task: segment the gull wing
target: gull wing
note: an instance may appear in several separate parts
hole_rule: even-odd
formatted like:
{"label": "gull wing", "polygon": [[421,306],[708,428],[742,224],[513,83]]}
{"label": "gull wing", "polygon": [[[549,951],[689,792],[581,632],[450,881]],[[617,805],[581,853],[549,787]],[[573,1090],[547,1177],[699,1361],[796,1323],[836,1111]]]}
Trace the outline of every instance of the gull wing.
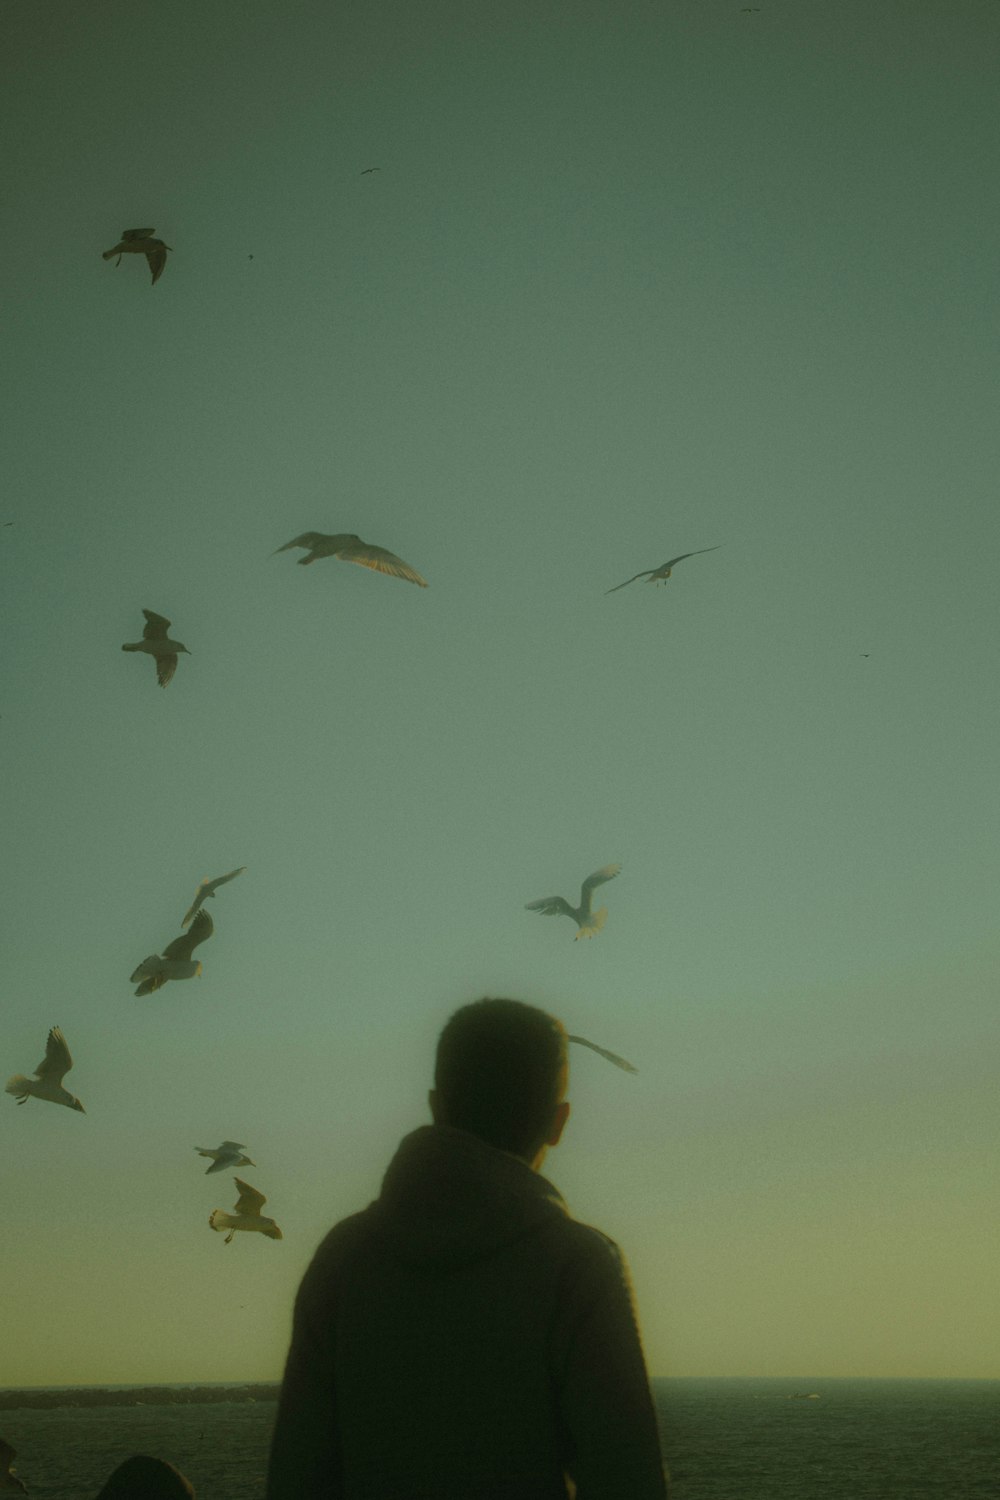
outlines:
{"label": "gull wing", "polygon": [[143,609],[143,614],[147,622],[143,634],[144,640],[166,640],[171,624],[170,620],[148,609]]}
{"label": "gull wing", "polygon": [[565,898],[558,896],[553,896],[526,903],[525,909],[537,911],[541,914],[546,915],[565,914],[575,919],[576,913]]}
{"label": "gull wing", "polygon": [[35,1070],[36,1077],[48,1079],[58,1084],[73,1065],[71,1056],[63,1034],[57,1026],[49,1030],[45,1057]]}
{"label": "gull wing", "polygon": [[626,1060],[578,1035],[567,1035],[567,1041],[582,1045],[594,1051],[612,1063],[626,1071],[637,1074],[637,1068]]}
{"label": "gull wing", "polygon": [[415,583],[422,587],[428,587],[427,583],[418,572],[397,556],[386,549],[362,542],[360,537],[339,550],[338,555],[342,560],[353,562],[388,575],[401,578]]}
{"label": "gull wing", "polygon": [[593,890],[598,886],[616,877],[621,869],[621,864],[615,863],[602,868],[589,876],[583,881],[581,888],[581,904],[586,904]]}
{"label": "gull wing", "polygon": [[141,228],[137,229],[126,230],[122,232],[122,239],[126,241],[140,240],[148,238],[154,234],[155,228]]}
{"label": "gull wing", "polygon": [[198,911],[207,894],[209,894],[212,882],[207,878],[199,884],[194,900],[188,909],[182,921],[182,926],[186,927]]}
{"label": "gull wing", "polygon": [[265,1196],[237,1177],[233,1178],[239,1190],[239,1197],[235,1207],[238,1214],[257,1215],[266,1201]]}
{"label": "gull wing", "polygon": [[158,682],[160,686],[165,688],[170,682],[175,674],[178,662],[177,654],[168,654],[155,657],[155,663]]}
{"label": "gull wing", "polygon": [[242,1151],[247,1149],[245,1144],[232,1142],[227,1140],[221,1143],[219,1151],[227,1150],[234,1151]]}
{"label": "gull wing", "polygon": [[214,893],[217,888],[223,884],[227,883],[240,874],[244,872],[247,867],[240,867],[230,872],[213,880],[203,882],[203,888]]}
{"label": "gull wing", "polygon": [[144,979],[134,992],[137,997],[144,996],[153,993],[163,987],[166,982],[167,975],[161,971]]}
{"label": "gull wing", "polygon": [[165,267],[167,255],[167,246],[158,246],[146,251],[145,255],[152,274],[152,280],[151,284],[155,284]]}
{"label": "gull wing", "polygon": [[712,550],[717,550],[724,544],[717,544],[716,546],[704,549],[700,549],[672,558],[660,568],[655,570],[657,572],[664,572],[669,570],[678,562],[691,556],[696,555]]}
{"label": "gull wing", "polygon": [[655,570],[650,569],[639,573],[623,583],[614,587],[606,591],[606,594],[612,592],[616,591],[622,587],[626,586],[639,578],[647,576]]}
{"label": "gull wing", "polygon": [[188,932],[173,940],[163,951],[163,958],[174,961],[190,961],[194,948],[213,934],[214,924],[211,917],[204,908],[200,908]]}
{"label": "gull wing", "polygon": [[321,543],[330,539],[329,535],[316,532],[304,533],[275,550],[273,554],[296,547],[303,547],[313,550]]}

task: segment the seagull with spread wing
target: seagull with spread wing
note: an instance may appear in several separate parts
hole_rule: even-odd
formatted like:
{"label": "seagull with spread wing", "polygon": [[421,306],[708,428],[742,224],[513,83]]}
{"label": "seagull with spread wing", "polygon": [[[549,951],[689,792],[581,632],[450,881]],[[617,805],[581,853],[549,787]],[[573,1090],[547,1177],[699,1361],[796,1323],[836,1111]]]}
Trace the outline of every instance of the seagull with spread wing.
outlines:
{"label": "seagull with spread wing", "polygon": [[121,256],[126,253],[136,253],[145,255],[152,274],[152,285],[156,282],[164,268],[169,247],[161,240],[153,238],[154,228],[124,230],[120,242],[110,250],[103,252],[102,256],[106,261],[117,254],[120,265]]}
{"label": "seagull with spread wing", "polygon": [[674,566],[681,561],[691,556],[696,555],[712,550],[718,550],[722,543],[715,546],[704,549],[699,549],[673,558],[658,568],[638,573],[628,580],[604,592],[609,593],[624,587],[642,577],[646,577],[649,582],[666,582],[669,577]]}
{"label": "seagull with spread wing", "polygon": [[376,571],[413,582],[422,587],[429,586],[420,574],[397,556],[383,548],[365,542],[355,534],[326,534],[308,531],[274,551],[273,555],[297,546],[308,549],[308,555],[297,560],[300,565],[307,565],[323,557],[334,556],[342,560],[352,562]]}
{"label": "seagull with spread wing", "polygon": [[605,1049],[578,1035],[567,1034],[567,1042],[580,1044],[592,1050],[620,1068],[631,1073],[637,1073],[638,1069],[633,1065],[619,1056]]}
{"label": "seagull with spread wing", "polygon": [[121,650],[129,652],[142,652],[154,657],[159,685],[165,688],[172,679],[176,670],[179,652],[191,654],[185,646],[169,638],[168,633],[172,621],[148,609],[142,609],[146,622],[142,642],[123,644]]}
{"label": "seagull with spread wing", "polygon": [[16,1450],[8,1443],[0,1437],[0,1489],[24,1494],[28,1493],[26,1485],[12,1472],[11,1464],[16,1456]]}
{"label": "seagull with spread wing", "polygon": [[238,1178],[233,1178],[239,1190],[239,1197],[235,1207],[235,1216],[218,1209],[214,1210],[208,1219],[211,1229],[221,1232],[228,1229],[225,1244],[231,1243],[235,1231],[260,1232],[273,1239],[283,1239],[282,1232],[273,1219],[261,1216],[260,1210],[266,1201],[265,1196]]}
{"label": "seagull with spread wing", "polygon": [[62,1079],[73,1066],[73,1061],[63,1034],[58,1027],[53,1027],[48,1034],[45,1057],[35,1070],[34,1080],[19,1074],[13,1075],[6,1084],[6,1092],[16,1096],[17,1104],[23,1104],[29,1096],[66,1106],[78,1112],[85,1112],[82,1103],[62,1086]]}
{"label": "seagull with spread wing", "polygon": [[182,926],[186,927],[200,909],[205,898],[214,896],[216,889],[221,885],[228,882],[245,871],[246,867],[241,867],[213,880],[207,878],[202,881],[197,891],[193,902],[187,911],[182,921]]}
{"label": "seagull with spread wing", "polygon": [[615,863],[598,870],[584,880],[581,887],[580,905],[574,909],[565,898],[558,896],[543,898],[526,904],[526,909],[536,911],[543,915],[565,914],[577,923],[579,930],[574,939],[590,938],[602,929],[606,920],[607,908],[603,907],[596,912],[592,912],[592,893],[596,887],[614,878],[620,871],[622,865]]}
{"label": "seagull with spread wing", "polygon": [[205,1175],[243,1165],[256,1165],[250,1158],[242,1154],[246,1149],[244,1145],[229,1141],[223,1141],[219,1148],[194,1148],[196,1152],[204,1157],[213,1158],[212,1164],[206,1170]]}
{"label": "seagull with spread wing", "polygon": [[134,995],[145,996],[158,990],[169,980],[181,980],[201,975],[203,963],[192,959],[193,949],[212,935],[214,931],[214,924],[209,914],[203,909],[198,912],[189,930],[166,946],[161,954],[150,955],[131,973],[130,982],[139,984]]}

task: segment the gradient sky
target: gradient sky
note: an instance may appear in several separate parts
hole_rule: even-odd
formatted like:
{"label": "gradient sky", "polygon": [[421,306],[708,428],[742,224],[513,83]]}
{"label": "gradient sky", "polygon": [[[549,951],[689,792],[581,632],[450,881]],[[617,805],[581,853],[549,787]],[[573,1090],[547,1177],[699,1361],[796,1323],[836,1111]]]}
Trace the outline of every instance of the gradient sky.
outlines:
{"label": "gradient sky", "polygon": [[[485,993],[527,999],[640,1066],[634,1078],[572,1048],[569,1126],[543,1166],[577,1216],[617,1238],[629,1260],[652,1375],[998,1376],[997,1213],[997,479],[1000,5],[981,0],[764,0],[755,15],[732,2],[200,0],[12,0],[6,16],[3,442],[0,548],[0,822],[6,859],[0,1078],[35,1067],[51,1025],[65,1030],[86,1115],[0,1094],[4,1266],[0,1384],[278,1379],[296,1284],[326,1228],[371,1201],[400,1136],[427,1121],[434,1043],[450,1012]],[[248,872],[217,895],[202,977],[135,1000],[130,970],[175,936],[198,881],[244,864]],[[210,1234],[208,1213],[235,1201],[231,1174],[206,1177],[192,1146],[245,1140],[284,1242]],[[430,581],[427,591],[331,560],[304,569],[274,548],[309,529],[355,532],[400,554]],[[616,859],[606,930],[592,943],[522,908]],[[164,692],[148,659],[119,650],[141,634],[143,606],[167,615],[190,652]],[[100,259],[131,225],[152,225],[173,250],[155,288],[141,258]],[[603,591],[679,552],[719,545],[658,586]]]}

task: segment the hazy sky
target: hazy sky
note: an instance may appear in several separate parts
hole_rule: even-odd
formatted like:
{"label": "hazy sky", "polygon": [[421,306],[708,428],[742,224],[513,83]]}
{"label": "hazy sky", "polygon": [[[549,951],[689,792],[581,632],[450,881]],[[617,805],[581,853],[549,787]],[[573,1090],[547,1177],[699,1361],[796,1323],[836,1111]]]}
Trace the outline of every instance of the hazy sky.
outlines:
{"label": "hazy sky", "polygon": [[[544,1167],[575,1215],[617,1238],[630,1261],[651,1374],[997,1376],[997,741],[999,5],[983,0],[764,0],[755,15],[730,2],[179,0],[11,0],[5,48],[3,482],[0,540],[0,822],[6,859],[0,1081],[39,1062],[50,1025],[64,1028],[86,1114],[2,1095],[3,1384],[276,1379],[281,1372],[296,1284],[326,1228],[371,1201],[401,1135],[427,1121],[434,1043],[449,1013],[485,993],[527,999],[640,1066],[634,1078],[572,1048],[569,1126]],[[245,864],[248,872],[217,894],[202,977],[136,1000],[131,969],[174,937],[199,880]],[[206,1177],[193,1146],[245,1141],[284,1242],[211,1234],[208,1213],[236,1201],[231,1174]],[[428,590],[332,560],[301,568],[274,548],[306,530],[358,532],[419,569]],[[621,860],[596,941],[523,906]],[[148,659],[119,650],[141,635],[143,606],[167,615],[190,652],[164,692]],[[174,248],[155,288],[142,258],[101,261],[124,228],[142,224]],[[605,589],[682,551],[715,546],[660,586]]]}

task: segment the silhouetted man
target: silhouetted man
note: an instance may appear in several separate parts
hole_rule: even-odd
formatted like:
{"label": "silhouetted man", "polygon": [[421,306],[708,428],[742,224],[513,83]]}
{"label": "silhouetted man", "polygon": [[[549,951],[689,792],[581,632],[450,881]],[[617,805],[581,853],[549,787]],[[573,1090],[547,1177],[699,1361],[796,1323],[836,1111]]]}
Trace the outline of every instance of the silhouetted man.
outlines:
{"label": "silhouetted man", "polygon": [[577,1500],[663,1500],[666,1487],[655,1416],[623,1256],[606,1234],[572,1219],[558,1191],[538,1173],[547,1148],[558,1143],[568,1116],[566,1034],[559,1020],[515,1000],[485,999],[457,1010],[440,1035],[430,1102],[434,1122],[404,1137],[384,1177],[379,1199],[333,1227],[318,1249],[299,1289],[269,1465],[267,1500]]}

